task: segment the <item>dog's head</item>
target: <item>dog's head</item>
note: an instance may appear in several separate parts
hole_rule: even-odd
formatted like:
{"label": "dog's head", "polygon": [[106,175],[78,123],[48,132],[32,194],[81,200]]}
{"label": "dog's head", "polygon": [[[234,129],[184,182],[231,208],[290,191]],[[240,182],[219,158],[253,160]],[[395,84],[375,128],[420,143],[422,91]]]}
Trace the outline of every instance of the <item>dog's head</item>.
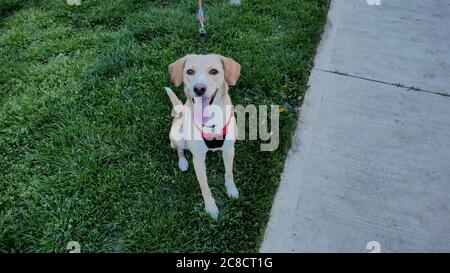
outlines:
{"label": "dog's head", "polygon": [[210,98],[223,90],[227,90],[226,85],[235,85],[240,75],[240,65],[232,59],[224,57],[220,55],[212,54],[208,55],[188,55],[169,65],[169,71],[173,84],[178,87],[183,83],[185,87],[185,92],[187,97],[190,98],[200,97],[204,99]]}

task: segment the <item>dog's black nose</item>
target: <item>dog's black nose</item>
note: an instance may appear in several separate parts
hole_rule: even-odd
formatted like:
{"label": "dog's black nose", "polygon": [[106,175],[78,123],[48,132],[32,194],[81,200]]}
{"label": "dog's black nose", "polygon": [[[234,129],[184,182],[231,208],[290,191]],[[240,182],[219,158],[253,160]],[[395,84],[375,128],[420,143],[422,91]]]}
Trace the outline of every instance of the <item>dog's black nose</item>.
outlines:
{"label": "dog's black nose", "polygon": [[201,96],[206,92],[207,87],[205,85],[201,84],[198,84],[194,86],[194,91],[196,95]]}

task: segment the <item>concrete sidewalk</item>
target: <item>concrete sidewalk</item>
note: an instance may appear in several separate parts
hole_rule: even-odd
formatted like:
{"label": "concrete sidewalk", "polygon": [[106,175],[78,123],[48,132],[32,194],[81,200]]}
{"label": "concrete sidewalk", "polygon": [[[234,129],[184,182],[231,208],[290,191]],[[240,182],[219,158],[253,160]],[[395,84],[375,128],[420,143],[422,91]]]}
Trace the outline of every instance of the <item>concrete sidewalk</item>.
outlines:
{"label": "concrete sidewalk", "polygon": [[371,241],[379,242],[382,252],[429,252],[450,251],[450,97],[444,95],[450,90],[450,1],[446,0],[381,0],[381,6],[369,6],[365,0],[333,0],[330,8],[327,25],[310,79],[310,87],[305,98],[294,142],[288,157],[260,252],[369,252],[365,246]]}

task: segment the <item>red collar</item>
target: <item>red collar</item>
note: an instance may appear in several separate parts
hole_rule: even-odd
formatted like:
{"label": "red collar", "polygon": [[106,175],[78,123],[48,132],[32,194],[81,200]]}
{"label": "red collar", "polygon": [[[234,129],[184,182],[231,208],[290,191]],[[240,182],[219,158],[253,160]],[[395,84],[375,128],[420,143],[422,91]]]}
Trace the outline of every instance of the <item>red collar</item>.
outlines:
{"label": "red collar", "polygon": [[217,137],[221,137],[225,138],[226,134],[227,136],[229,126],[232,118],[234,115],[233,111],[230,111],[230,117],[229,119],[223,128],[217,133],[210,133],[204,132],[202,128],[204,126],[200,126],[193,120],[195,126],[201,133],[202,140],[203,139],[212,139]]}

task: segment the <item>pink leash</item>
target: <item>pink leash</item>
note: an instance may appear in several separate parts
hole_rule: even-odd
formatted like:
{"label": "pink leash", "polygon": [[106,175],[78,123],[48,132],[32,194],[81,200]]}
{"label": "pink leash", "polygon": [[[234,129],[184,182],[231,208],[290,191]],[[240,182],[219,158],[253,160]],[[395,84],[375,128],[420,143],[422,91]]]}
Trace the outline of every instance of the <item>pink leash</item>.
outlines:
{"label": "pink leash", "polygon": [[205,18],[204,15],[202,7],[202,0],[198,0],[198,12],[197,16],[200,23],[200,27],[199,32],[201,43],[201,54],[206,54],[205,42],[206,32],[204,25]]}
{"label": "pink leash", "polygon": [[198,0],[198,13],[197,15],[202,29],[203,28],[204,30],[204,20],[205,20],[203,11],[202,6],[202,0]]}

